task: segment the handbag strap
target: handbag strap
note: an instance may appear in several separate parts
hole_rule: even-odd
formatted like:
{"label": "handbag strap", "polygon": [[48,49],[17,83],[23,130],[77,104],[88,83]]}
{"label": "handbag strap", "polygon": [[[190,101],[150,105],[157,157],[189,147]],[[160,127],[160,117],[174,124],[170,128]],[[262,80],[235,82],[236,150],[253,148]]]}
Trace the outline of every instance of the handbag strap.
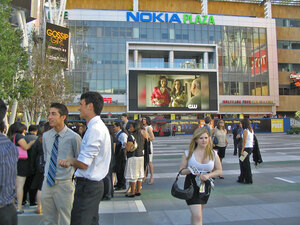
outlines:
{"label": "handbag strap", "polygon": [[182,170],[186,169],[184,168],[182,169],[178,172],[178,173],[176,177],[176,181],[177,181],[180,174]]}
{"label": "handbag strap", "polygon": [[15,141],[16,135],[15,133],[13,140],[13,144],[15,144]]}

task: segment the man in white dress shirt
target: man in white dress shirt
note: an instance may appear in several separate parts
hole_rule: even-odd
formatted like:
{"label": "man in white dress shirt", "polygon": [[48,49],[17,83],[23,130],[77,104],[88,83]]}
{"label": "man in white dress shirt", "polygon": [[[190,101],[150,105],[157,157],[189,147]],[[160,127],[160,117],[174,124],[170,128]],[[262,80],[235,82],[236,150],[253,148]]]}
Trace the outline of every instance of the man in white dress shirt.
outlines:
{"label": "man in white dress shirt", "polygon": [[102,198],[104,190],[103,178],[107,175],[111,158],[111,143],[109,131],[101,119],[100,114],[103,108],[103,98],[98,92],[88,92],[81,95],[80,105],[79,109],[81,118],[86,120],[87,126],[87,130],[83,138],[79,156],[76,158],[65,159],[59,161],[59,165],[66,168],[72,166],[78,168],[75,174],[76,186],[75,190],[73,207],[71,215],[71,225],[98,225],[99,217],[98,213],[100,201]]}

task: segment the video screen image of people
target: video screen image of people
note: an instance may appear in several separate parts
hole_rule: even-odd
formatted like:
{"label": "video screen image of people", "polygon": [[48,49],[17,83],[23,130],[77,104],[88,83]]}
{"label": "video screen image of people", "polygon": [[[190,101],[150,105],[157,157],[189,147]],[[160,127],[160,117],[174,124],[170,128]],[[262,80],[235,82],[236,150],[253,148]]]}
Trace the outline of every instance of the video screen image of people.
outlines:
{"label": "video screen image of people", "polygon": [[209,79],[208,74],[194,75],[174,75],[154,74],[156,75],[148,74],[138,74],[138,108],[140,109],[149,107],[170,108],[181,108],[185,110],[193,109],[200,110],[209,110]]}

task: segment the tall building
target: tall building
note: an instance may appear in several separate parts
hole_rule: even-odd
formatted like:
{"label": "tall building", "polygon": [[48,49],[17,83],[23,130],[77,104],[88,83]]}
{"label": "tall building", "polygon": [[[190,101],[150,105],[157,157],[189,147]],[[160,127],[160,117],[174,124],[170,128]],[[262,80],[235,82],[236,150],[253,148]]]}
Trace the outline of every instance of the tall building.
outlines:
{"label": "tall building", "polygon": [[[247,115],[254,117],[281,115],[292,116],[300,107],[300,1],[246,0],[217,1],[211,0],[171,0],[167,1],[151,0],[123,0],[99,1],[69,0],[66,7],[68,14],[68,25],[71,35],[70,68],[69,73],[74,87],[74,91],[78,96],[87,90],[101,92],[105,98],[104,113],[110,115],[126,112],[137,114],[176,114],[178,118],[196,118],[205,113],[213,115]],[[180,99],[176,87],[176,81],[180,87],[184,97]],[[70,111],[76,111],[74,107],[70,106]],[[163,79],[167,86],[162,86]]]}

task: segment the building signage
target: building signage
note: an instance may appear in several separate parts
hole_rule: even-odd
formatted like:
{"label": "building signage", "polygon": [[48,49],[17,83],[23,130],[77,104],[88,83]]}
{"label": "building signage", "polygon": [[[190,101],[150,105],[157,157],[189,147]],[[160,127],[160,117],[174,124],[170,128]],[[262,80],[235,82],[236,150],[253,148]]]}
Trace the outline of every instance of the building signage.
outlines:
{"label": "building signage", "polygon": [[290,76],[291,79],[296,80],[300,80],[300,74],[298,73],[291,73]]}
{"label": "building signage", "polygon": [[267,49],[264,49],[260,51],[254,53],[254,57],[251,57],[251,65],[252,75],[258,75],[268,70],[267,53]]}
{"label": "building signage", "polygon": [[273,104],[273,101],[267,100],[262,100],[264,101],[258,100],[223,100],[223,103],[226,104]]}
{"label": "building signage", "polygon": [[46,23],[46,57],[50,59],[51,60],[59,61],[65,65],[65,68],[68,68],[69,58],[69,29],[64,27],[49,23]]}
{"label": "building signage", "polygon": [[148,12],[127,12],[126,17],[127,21],[144,22],[156,22],[175,23],[196,24],[211,25],[215,25],[214,17],[209,15],[200,15],[186,14],[168,13]]}
{"label": "building signage", "polygon": [[284,132],[284,123],[283,119],[271,119],[271,132]]}

